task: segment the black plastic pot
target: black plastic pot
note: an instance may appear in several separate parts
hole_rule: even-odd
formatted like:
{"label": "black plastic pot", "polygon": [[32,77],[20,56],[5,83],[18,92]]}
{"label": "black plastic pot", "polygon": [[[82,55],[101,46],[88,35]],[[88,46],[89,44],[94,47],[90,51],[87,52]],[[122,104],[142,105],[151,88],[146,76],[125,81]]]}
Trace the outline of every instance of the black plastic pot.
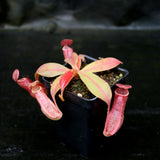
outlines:
{"label": "black plastic pot", "polygon": [[[65,90],[64,95],[65,101],[63,102],[57,98],[57,102],[60,109],[63,113],[63,117],[59,121],[53,122],[57,124],[56,125],[57,133],[60,140],[66,144],[67,144],[77,151],[82,155],[86,157],[94,156],[103,145],[107,138],[103,136],[103,131],[106,117],[107,113],[107,104],[98,98],[97,97],[90,99],[86,99],[78,96],[70,92],[66,91]],[[113,70],[117,70],[123,73],[123,77],[119,80],[119,83],[124,83],[125,81],[126,76],[128,75],[128,71],[124,69],[120,68],[117,68]],[[44,83],[47,89],[51,88],[50,87],[50,82],[44,79]],[[97,60],[93,58],[88,56],[84,55],[86,59],[89,62]],[[112,87],[111,86],[113,92],[116,88],[114,84]]]}

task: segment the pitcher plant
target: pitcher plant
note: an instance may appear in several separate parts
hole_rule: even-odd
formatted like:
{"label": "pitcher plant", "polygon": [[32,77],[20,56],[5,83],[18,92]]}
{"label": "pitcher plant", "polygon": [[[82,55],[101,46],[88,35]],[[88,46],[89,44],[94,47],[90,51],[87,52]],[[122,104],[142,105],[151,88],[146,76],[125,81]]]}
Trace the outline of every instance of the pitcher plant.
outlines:
{"label": "pitcher plant", "polygon": [[[61,41],[64,58],[65,63],[69,64],[70,68],[65,66],[57,63],[46,63],[42,65],[36,70],[35,75],[35,82],[31,81],[30,79],[26,77],[19,79],[19,70],[15,69],[12,75],[13,80],[21,87],[28,91],[31,96],[37,100],[40,105],[42,111],[45,116],[52,120],[58,120],[62,118],[63,114],[58,107],[55,96],[60,90],[59,97],[62,101],[66,101],[63,96],[64,91],[74,77],[76,79],[81,79],[91,93],[106,103],[108,107],[107,111],[106,120],[104,127],[104,131],[103,132],[104,136],[108,137],[114,135],[120,128],[123,122],[124,116],[124,112],[127,100],[129,93],[128,89],[133,87],[130,85],[116,84],[117,88],[115,92],[112,108],[111,106],[110,108],[112,96],[112,91],[110,85],[96,74],[98,72],[107,71],[112,69],[123,63],[121,61],[115,58],[111,57],[104,58],[99,60],[97,60],[88,64],[82,68],[82,63],[85,62],[85,58],[82,54],[78,55],[70,46],[74,40],[69,39],[65,39]],[[50,93],[52,97],[52,101],[47,95],[47,91],[45,87],[39,80],[39,76],[51,78],[56,77],[51,83]]]}

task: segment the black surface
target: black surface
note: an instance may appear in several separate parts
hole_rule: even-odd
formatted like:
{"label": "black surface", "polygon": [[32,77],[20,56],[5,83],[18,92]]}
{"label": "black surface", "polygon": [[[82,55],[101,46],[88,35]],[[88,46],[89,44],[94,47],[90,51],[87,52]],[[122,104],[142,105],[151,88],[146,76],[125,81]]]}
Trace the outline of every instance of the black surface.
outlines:
{"label": "black surface", "polygon": [[38,104],[28,93],[15,84],[11,78],[12,73],[15,68],[19,68],[22,75],[26,75],[33,79],[35,70],[42,64],[48,62],[58,62],[63,64],[63,57],[59,41],[65,38],[71,38],[74,40],[73,47],[77,53],[84,54],[94,57],[116,57],[125,63],[120,66],[130,71],[128,82],[134,87],[130,91],[130,95],[127,104],[124,123],[122,127],[116,135],[109,138],[107,150],[98,157],[92,159],[117,159],[121,160],[136,159],[152,159],[156,160],[160,159],[159,151],[160,133],[159,85],[160,55],[159,56],[160,46],[160,31],[128,31],[124,30],[102,31],[94,30],[86,31],[82,30],[74,31],[69,31],[51,34],[42,32],[26,31],[9,31],[0,31],[0,76],[1,74],[0,84],[0,159],[4,160],[8,160],[12,159],[16,160],[21,159],[27,160],[34,159],[44,159],[48,160],[52,159],[72,159],[83,160],[84,158],[77,154],[71,149],[66,147],[57,140],[55,130],[55,123],[44,116],[41,112]]}

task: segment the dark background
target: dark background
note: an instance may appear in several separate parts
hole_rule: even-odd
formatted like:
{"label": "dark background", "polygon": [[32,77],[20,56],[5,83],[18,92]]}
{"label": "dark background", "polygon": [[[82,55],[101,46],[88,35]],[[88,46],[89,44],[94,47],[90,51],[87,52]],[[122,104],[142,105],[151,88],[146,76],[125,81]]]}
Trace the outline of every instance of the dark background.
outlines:
{"label": "dark background", "polygon": [[21,75],[29,76],[33,80],[36,69],[42,64],[48,62],[54,62],[63,63],[63,57],[60,44],[60,41],[65,38],[70,38],[74,40],[73,47],[76,52],[80,54],[87,54],[95,58],[100,57],[116,57],[125,63],[120,67],[126,68],[130,73],[127,79],[127,83],[131,84],[134,88],[130,90],[130,95],[126,107],[124,124],[117,134],[109,138],[108,148],[100,156],[91,159],[112,159],[135,160],[142,159],[149,160],[151,159],[156,160],[160,159],[159,153],[160,149],[159,142],[160,144],[160,113],[159,92],[160,88],[158,84],[160,79],[159,73],[160,67],[160,23],[159,8],[160,2],[155,0],[140,1],[134,0],[91,0],[85,1],[59,0],[30,0],[26,1],[22,0],[0,0],[0,7],[0,84],[0,159],[5,160],[17,160],[44,159],[48,160],[52,159],[71,159],[84,160],[84,158],[57,140],[54,122],[46,118],[41,112],[38,103],[25,91],[13,82],[11,76],[15,68],[19,68]]}

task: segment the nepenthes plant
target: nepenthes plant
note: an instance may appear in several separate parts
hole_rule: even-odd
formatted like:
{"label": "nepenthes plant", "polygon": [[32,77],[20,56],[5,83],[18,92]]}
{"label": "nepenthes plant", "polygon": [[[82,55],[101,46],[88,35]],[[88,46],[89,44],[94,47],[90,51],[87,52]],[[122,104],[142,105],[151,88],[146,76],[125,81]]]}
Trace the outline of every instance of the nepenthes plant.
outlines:
{"label": "nepenthes plant", "polygon": [[[118,131],[121,126],[123,122],[124,116],[124,111],[127,100],[129,93],[128,89],[132,87],[130,85],[116,84],[118,88],[115,91],[114,99],[113,104],[111,109],[112,91],[110,85],[106,81],[99,77],[96,73],[110,70],[123,63],[121,61],[115,58],[111,57],[103,58],[90,63],[86,65],[82,68],[82,63],[85,62],[85,57],[81,54],[79,55],[73,51],[73,49],[69,46],[74,42],[70,39],[65,39],[61,41],[65,64],[66,63],[71,67],[67,67],[58,63],[46,63],[42,65],[36,70],[35,75],[35,80],[34,82],[27,78],[26,77],[19,79],[19,70],[15,69],[12,75],[13,80],[18,83],[18,85],[27,90],[33,98],[37,99],[37,100],[40,105],[42,111],[49,119],[54,120],[59,120],[63,115],[59,108],[55,97],[58,92],[59,98],[63,101],[65,101],[63,95],[66,88],[72,80],[73,78],[77,79],[81,79],[82,81],[91,93],[103,101],[108,105],[106,120],[104,127],[103,135],[108,137],[114,135]],[[50,93],[52,97],[52,101],[47,95],[47,91],[44,85],[39,80],[39,76],[51,78],[55,77],[51,84]]]}

